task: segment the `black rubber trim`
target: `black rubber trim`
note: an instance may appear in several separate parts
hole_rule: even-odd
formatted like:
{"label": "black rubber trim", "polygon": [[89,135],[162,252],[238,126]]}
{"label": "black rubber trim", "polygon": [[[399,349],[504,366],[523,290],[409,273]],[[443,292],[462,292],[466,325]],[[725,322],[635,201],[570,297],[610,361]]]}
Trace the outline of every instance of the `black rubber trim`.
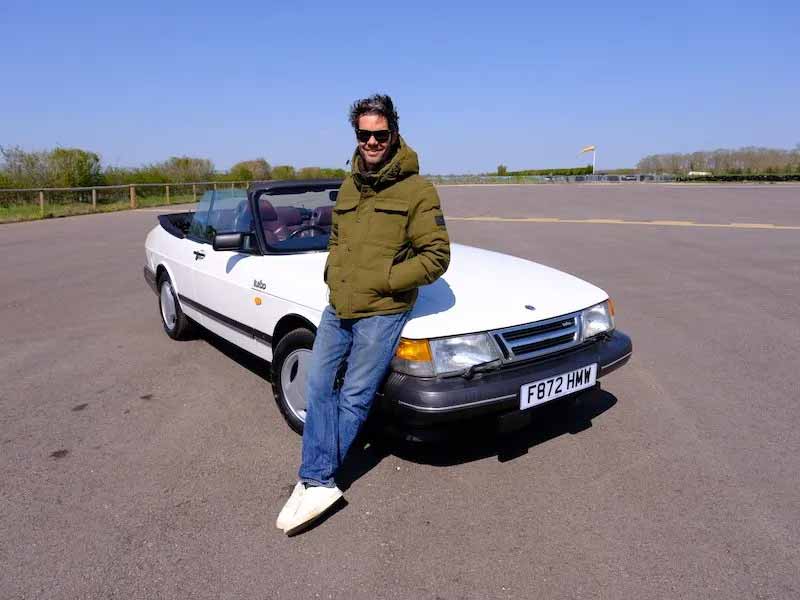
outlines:
{"label": "black rubber trim", "polygon": [[472,380],[461,377],[437,378],[421,378],[393,372],[388,376],[378,400],[381,410],[391,414],[395,422],[421,427],[433,426],[440,423],[472,418],[478,416],[519,411],[519,389],[524,384],[576,369],[594,363],[598,365],[598,379],[621,367],[629,360],[632,353],[632,344],[630,338],[622,332],[616,331],[609,335],[566,352],[518,365],[511,365],[496,371],[478,374]]}
{"label": "black rubber trim", "polygon": [[297,193],[297,191],[324,191],[334,187],[338,189],[341,185],[344,179],[307,179],[305,180],[273,180],[265,182],[254,182],[249,185],[248,190],[248,194],[255,194],[259,192],[265,192],[271,195],[275,195]]}
{"label": "black rubber trim", "polygon": [[175,219],[187,218],[191,219],[192,212],[164,214],[158,216],[158,220],[161,227],[166,231],[177,238],[182,239],[185,237],[184,231],[179,228],[174,222]]}
{"label": "black rubber trim", "polygon": [[251,337],[267,345],[271,345],[272,341],[272,336],[228,317],[193,300],[187,297],[182,294],[178,294],[179,299],[188,306],[221,323],[243,334]]}
{"label": "black rubber trim", "polygon": [[144,276],[145,280],[154,293],[159,294],[157,287],[156,277],[155,273],[146,266],[144,268]]}

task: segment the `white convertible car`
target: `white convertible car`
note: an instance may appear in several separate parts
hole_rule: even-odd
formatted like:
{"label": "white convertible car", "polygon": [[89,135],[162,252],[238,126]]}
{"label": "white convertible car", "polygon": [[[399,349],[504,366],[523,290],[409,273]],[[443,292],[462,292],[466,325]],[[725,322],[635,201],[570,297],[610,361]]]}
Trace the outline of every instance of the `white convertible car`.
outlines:
{"label": "white convertible car", "polygon": [[[375,407],[392,425],[420,439],[454,421],[469,419],[527,422],[535,406],[574,395],[595,385],[598,379],[626,363],[633,352],[630,337],[614,329],[614,307],[606,292],[576,277],[524,259],[460,244],[451,244],[451,263],[444,276],[429,286],[422,287],[388,375],[376,399]],[[245,350],[270,362],[274,395],[284,417],[295,431],[301,432],[305,417],[305,379],[316,328],[329,296],[323,279],[329,233],[340,181],[276,181],[252,185],[248,191],[206,192],[194,212],[162,215],[146,239],[145,279],[157,294],[163,327],[168,336],[179,340],[198,324]]]}

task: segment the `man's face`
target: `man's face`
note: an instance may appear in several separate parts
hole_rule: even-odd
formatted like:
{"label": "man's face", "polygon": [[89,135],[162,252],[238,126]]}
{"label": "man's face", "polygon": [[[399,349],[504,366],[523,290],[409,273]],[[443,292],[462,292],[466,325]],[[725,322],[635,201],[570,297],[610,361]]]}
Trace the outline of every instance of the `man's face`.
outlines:
{"label": "man's face", "polygon": [[[365,142],[358,141],[358,149],[365,166],[368,170],[372,170],[386,160],[391,146],[394,140],[394,132],[388,140],[382,143],[377,141],[374,135]],[[388,121],[384,116],[372,114],[364,114],[358,118],[358,129],[373,131],[384,131],[389,129]]]}

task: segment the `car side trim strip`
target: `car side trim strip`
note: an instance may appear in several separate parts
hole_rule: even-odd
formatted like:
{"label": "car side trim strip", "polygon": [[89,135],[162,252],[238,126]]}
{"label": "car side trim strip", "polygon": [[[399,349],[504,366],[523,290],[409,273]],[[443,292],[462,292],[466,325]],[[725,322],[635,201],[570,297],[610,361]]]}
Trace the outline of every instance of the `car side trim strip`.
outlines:
{"label": "car side trim strip", "polygon": [[229,327],[243,334],[251,337],[267,345],[271,345],[272,341],[272,336],[228,317],[193,300],[182,294],[178,294],[179,299],[192,308],[215,320],[220,323]]}
{"label": "car side trim strip", "polygon": [[615,360],[610,363],[600,366],[601,370],[605,370],[612,366],[617,364],[618,363],[626,360],[629,359],[632,354],[632,352],[630,352]]}

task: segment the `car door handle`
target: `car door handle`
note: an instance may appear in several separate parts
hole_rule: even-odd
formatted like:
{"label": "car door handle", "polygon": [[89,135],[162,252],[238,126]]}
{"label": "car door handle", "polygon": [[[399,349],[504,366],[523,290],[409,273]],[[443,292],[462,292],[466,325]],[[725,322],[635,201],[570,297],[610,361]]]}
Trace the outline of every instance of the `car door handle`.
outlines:
{"label": "car door handle", "polygon": [[199,260],[205,258],[205,253],[201,251],[194,251],[195,259],[195,260]]}

